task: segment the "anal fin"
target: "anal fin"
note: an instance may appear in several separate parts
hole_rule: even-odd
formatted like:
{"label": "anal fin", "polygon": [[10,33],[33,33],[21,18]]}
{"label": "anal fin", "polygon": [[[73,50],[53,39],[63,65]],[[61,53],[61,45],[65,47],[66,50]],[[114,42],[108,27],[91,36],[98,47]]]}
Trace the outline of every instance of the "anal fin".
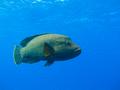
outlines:
{"label": "anal fin", "polygon": [[54,63],[54,60],[50,59],[48,59],[44,66],[45,66],[45,67],[50,65]]}

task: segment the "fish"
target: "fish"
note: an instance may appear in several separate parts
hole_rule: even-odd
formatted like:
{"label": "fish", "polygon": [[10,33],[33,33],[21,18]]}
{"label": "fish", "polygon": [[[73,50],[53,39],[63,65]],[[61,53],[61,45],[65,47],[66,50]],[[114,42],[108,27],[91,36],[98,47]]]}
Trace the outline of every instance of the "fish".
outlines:
{"label": "fish", "polygon": [[80,46],[73,42],[70,37],[69,37],[65,35],[59,34],[46,33],[44,34],[40,34],[31,36],[26,38],[21,41],[19,45],[15,45],[14,50],[13,57],[14,55],[14,63],[18,65],[24,63],[28,64],[32,64],[36,63],[40,61],[46,61],[46,64],[45,62],[44,66],[48,66],[53,64],[54,62],[59,61],[64,61],[69,60],[77,56],[81,53],[81,49]]}

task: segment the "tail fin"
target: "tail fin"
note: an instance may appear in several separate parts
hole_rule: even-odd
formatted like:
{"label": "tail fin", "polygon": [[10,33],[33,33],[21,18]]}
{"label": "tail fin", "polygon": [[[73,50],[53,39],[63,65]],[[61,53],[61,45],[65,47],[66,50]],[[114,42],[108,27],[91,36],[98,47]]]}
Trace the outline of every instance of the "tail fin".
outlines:
{"label": "tail fin", "polygon": [[15,64],[19,64],[22,63],[22,60],[20,52],[21,47],[19,46],[15,46],[14,51],[14,60]]}

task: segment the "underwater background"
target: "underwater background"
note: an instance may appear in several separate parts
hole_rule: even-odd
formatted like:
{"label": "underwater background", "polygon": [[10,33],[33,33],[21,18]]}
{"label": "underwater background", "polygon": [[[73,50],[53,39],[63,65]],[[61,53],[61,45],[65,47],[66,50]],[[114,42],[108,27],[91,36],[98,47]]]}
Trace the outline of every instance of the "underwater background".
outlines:
{"label": "underwater background", "polygon": [[[0,58],[0,90],[120,90],[120,1],[118,0],[0,0],[0,45],[1,51]],[[79,45],[82,49],[82,53],[77,57],[67,61],[61,62],[56,62],[48,67],[44,67],[44,60],[38,63],[32,64],[24,64],[18,65],[14,64],[13,54],[14,46],[20,43],[20,41],[29,36],[37,34],[41,34],[42,33],[54,33],[63,34],[71,37],[73,41]]]}

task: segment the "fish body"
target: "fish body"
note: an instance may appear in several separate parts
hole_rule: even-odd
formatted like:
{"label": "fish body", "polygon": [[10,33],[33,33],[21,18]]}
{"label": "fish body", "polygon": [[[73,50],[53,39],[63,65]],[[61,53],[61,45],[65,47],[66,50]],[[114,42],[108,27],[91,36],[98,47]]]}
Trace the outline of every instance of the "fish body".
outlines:
{"label": "fish body", "polygon": [[81,51],[80,47],[71,40],[68,36],[59,34],[43,34],[41,35],[36,35],[26,38],[25,39],[21,41],[20,45],[15,46],[14,51],[14,61],[16,64],[27,63],[31,64],[36,63],[43,60],[43,61],[47,61],[45,65],[45,66],[49,66],[50,65],[54,62],[57,61],[61,61],[68,60],[77,56],[81,53]]}

